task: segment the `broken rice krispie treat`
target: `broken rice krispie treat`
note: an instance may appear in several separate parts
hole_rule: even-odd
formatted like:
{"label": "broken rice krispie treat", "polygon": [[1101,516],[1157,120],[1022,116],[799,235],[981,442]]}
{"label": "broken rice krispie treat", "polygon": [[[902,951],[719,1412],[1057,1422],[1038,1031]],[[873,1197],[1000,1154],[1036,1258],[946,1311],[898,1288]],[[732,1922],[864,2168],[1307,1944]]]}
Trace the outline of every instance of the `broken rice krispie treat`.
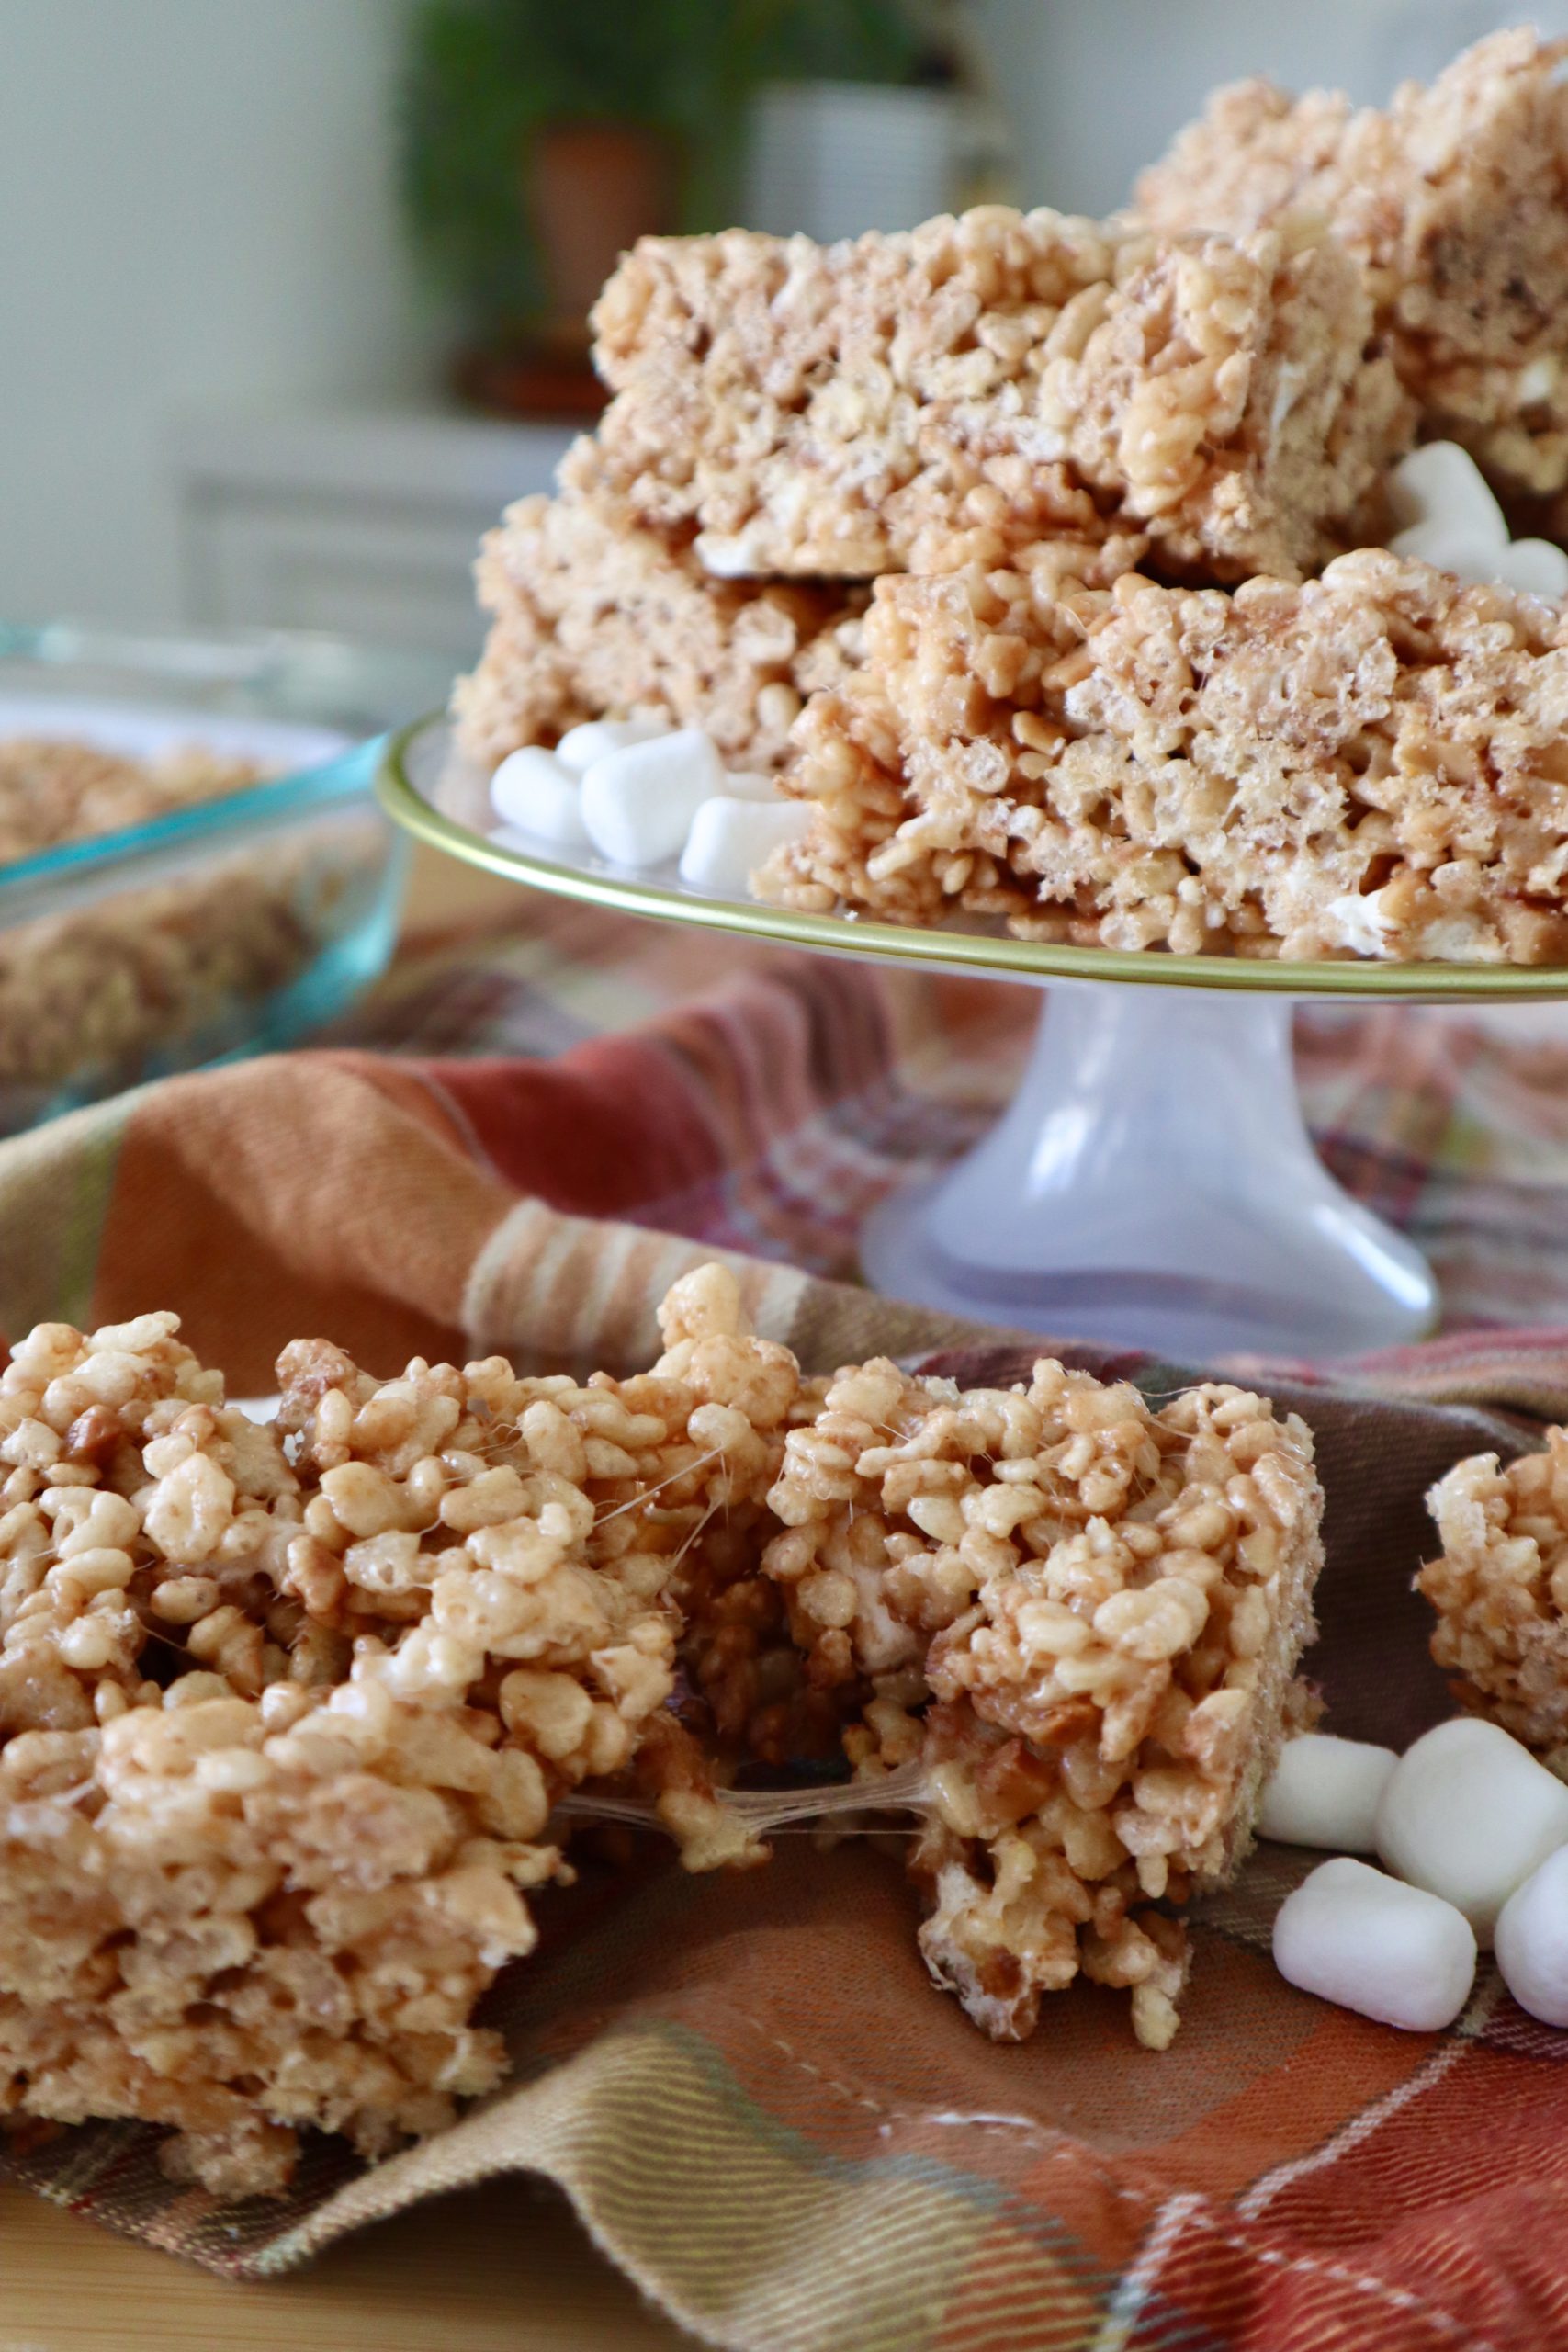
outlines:
{"label": "broken rice krispie treat", "polygon": [[693,1868],[759,1859],[744,1828],[718,1808],[700,1754],[664,1707],[677,1679],[672,1578],[709,1521],[756,1507],[777,1468],[797,1377],[788,1352],[745,1335],[732,1280],[716,1267],[678,1287],[666,1306],[668,1353],[641,1382],[519,1380],[501,1358],[457,1369],[414,1361],[400,1379],[378,1384],[323,1341],[286,1350],[277,1425],[254,1429],[157,1314],[92,1336],[44,1325],[18,1347],[0,1387],[0,2115],[126,2117],[175,2127],[169,2161],[227,2192],[274,2188],[288,2176],[299,2125],[343,2132],[369,2155],[437,2126],[505,2070],[499,2037],[471,2025],[472,2008],[501,1966],[535,1941],[523,1894],[564,1868],[547,1825],[558,1798],[584,1781],[637,1770]]}
{"label": "broken rice krispie treat", "polygon": [[1559,78],[1565,48],[1524,28],[1496,33],[1461,55],[1431,85],[1404,85],[1388,110],[1353,110],[1344,95],[1314,91],[1296,102],[1265,79],[1225,87],[1136,187],[1140,210],[1158,231],[1174,234],[1204,230],[1244,235],[1303,212],[1325,219],[1349,251],[1366,265],[1393,362],[1421,409],[1425,437],[1460,439],[1506,492],[1540,497],[1568,485],[1568,94]]}
{"label": "broken rice krispie treat", "polygon": [[1458,1463],[1432,1489],[1427,1500],[1443,1546],[1441,1555],[1422,1568],[1415,1581],[1438,1612],[1430,1645],[1434,1660],[1451,1674],[1454,1696],[1542,1753],[1552,1768],[1568,1778],[1568,1430],[1549,1429],[1545,1452],[1526,1453],[1504,1468],[1494,1454]]}
{"label": "broken rice krispie treat", "polygon": [[583,441],[569,460],[560,495],[519,501],[485,541],[478,570],[479,600],[494,617],[477,671],[458,682],[453,697],[460,748],[487,767],[525,744],[551,741],[591,717],[639,718],[705,729],[730,765],[769,771],[785,760],[789,730],[807,694],[844,675],[856,658],[863,590],[782,582],[755,586],[710,579],[691,549],[692,532],[648,529],[603,482],[593,445]]}
{"label": "broken rice krispie treat", "polygon": [[1347,954],[1477,962],[1550,963],[1567,954],[1568,796],[1561,747],[1568,721],[1568,617],[1555,605],[1374,549],[1342,558],[1304,586],[1258,578],[1235,592],[1175,590],[1130,573],[1108,592],[1089,591],[1032,557],[1013,568],[881,581],[865,626],[866,662],[853,681],[809,704],[797,730],[803,754],[785,788],[819,804],[812,832],[775,855],[760,886],[782,903],[820,909],[842,901],[895,921],[936,923],[955,909],[1003,915],[1021,935],[1111,946],[1311,958]]}
{"label": "broken rice krispie treat", "polygon": [[697,558],[721,577],[802,574],[868,579],[895,569],[935,570],[1056,536],[1148,532],[1159,568],[1227,580],[1311,569],[1358,536],[1357,514],[1409,437],[1407,407],[1385,358],[1370,354],[1371,300],[1360,273],[1338,247],[1309,232],[1162,243],[1145,231],[996,207],[830,246],[733,230],[711,238],[643,239],[609,280],[594,313],[597,367],[615,395],[598,429],[603,465],[638,517],[661,528],[698,524]]}
{"label": "broken rice krispie treat", "polygon": [[1187,1960],[1181,1923],[1152,1906],[1228,1877],[1248,1845],[1261,1788],[1280,1742],[1295,1661],[1312,1633],[1322,1503],[1308,1428],[1240,1388],[1205,1385],[1153,1411],[1138,1391],[1041,1360],[1027,1388],[961,1391],[953,1381],[912,1378],[886,1360],[840,1374],[813,1425],[792,1432],[771,1504],[784,1527],[762,1564],[786,1593],[795,1633],[821,1685],[856,1690],[863,1711],[845,1743],[866,1781],[922,1758],[931,1810],[910,1862],[929,1905],[920,1945],[933,1975],[993,2037],[1016,2041],[1034,2030],[1041,1996],[1084,1975],[1132,1989],[1134,2030],[1151,2047],[1170,2041]]}

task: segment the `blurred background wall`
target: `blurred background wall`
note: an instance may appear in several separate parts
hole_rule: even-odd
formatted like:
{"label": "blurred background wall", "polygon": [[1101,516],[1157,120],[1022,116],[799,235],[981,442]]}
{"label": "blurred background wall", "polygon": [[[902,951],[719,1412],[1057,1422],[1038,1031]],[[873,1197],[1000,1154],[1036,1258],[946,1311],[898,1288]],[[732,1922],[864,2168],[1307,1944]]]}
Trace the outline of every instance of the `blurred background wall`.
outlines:
{"label": "blurred background wall", "polygon": [[209,401],[283,402],[412,395],[434,380],[436,340],[395,206],[391,96],[406,13],[400,0],[0,0],[0,614],[34,617],[59,612],[139,621],[174,616],[181,604],[176,510],[170,485],[177,417]]}
{"label": "blurred background wall", "polygon": [[[474,536],[504,498],[545,482],[569,428],[465,416],[441,387],[451,322],[413,257],[397,200],[396,96],[413,0],[0,0],[0,618],[61,615],[117,620],[289,621],[467,650],[475,628],[465,574]],[[1404,73],[1430,74],[1464,41],[1526,11],[1479,0],[1318,0],[1288,8],[1250,0],[969,0],[965,14],[1012,135],[1018,192],[1070,209],[1108,210],[1215,80],[1266,69],[1291,85],[1329,81],[1375,101]],[[1545,0],[1531,12],[1551,30],[1568,24],[1568,0]]]}

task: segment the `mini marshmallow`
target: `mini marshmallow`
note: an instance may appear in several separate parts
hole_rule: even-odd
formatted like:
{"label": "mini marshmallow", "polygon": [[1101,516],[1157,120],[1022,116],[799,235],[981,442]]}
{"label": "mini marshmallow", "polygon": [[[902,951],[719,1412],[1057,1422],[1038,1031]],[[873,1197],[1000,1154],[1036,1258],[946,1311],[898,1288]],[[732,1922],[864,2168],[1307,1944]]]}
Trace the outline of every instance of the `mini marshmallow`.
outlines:
{"label": "mini marshmallow", "polygon": [[[1392,470],[1388,485],[1391,508],[1404,537],[1414,524],[1437,523],[1478,541],[1502,547],[1508,539],[1507,525],[1499,504],[1472,457],[1456,442],[1431,442],[1413,451]],[[1396,550],[1404,552],[1400,540],[1393,541]]]}
{"label": "mini marshmallow", "polygon": [[594,762],[581,779],[582,818],[593,846],[606,860],[626,866],[649,866],[681,853],[699,806],[724,789],[724,773],[716,746],[703,729],[685,729],[613,750]]}
{"label": "mini marshmallow", "polygon": [[555,754],[539,747],[530,746],[513,752],[502,761],[491,780],[491,804],[506,825],[534,838],[562,846],[586,848],[589,837],[583,822],[578,780]]}
{"label": "mini marshmallow", "polygon": [[1495,1954],[1503,1980],[1519,2006],[1540,2021],[1555,2027],[1568,2026],[1568,1846],[1551,1854],[1511,1895],[1500,1914],[1495,1929]]}
{"label": "mini marshmallow", "polygon": [[1320,1734],[1304,1734],[1287,1742],[1263,1793],[1258,1826],[1261,1836],[1291,1844],[1349,1853],[1369,1852],[1376,1849],[1376,1815],[1384,1789],[1399,1760],[1393,1749]]}
{"label": "mini marshmallow", "polygon": [[724,797],[744,801],[776,805],[785,797],[774,775],[759,772],[729,771],[726,775],[723,790]]}
{"label": "mini marshmallow", "polygon": [[1436,2030],[1453,2023],[1470,1996],[1478,1962],[1473,1929],[1457,1908],[1436,1895],[1386,1876],[1362,1861],[1343,1856],[1319,1865],[1285,1901],[1275,1919],[1272,1949],[1276,1966],[1289,1983],[1382,2023],[1416,2032]]}
{"label": "mini marshmallow", "polygon": [[1502,580],[1510,551],[1506,538],[1487,538],[1462,523],[1435,516],[1403,532],[1390,543],[1393,553],[1416,559],[1457,576],[1463,585],[1473,585]]}
{"label": "mini marshmallow", "polygon": [[1556,602],[1568,594],[1568,552],[1548,540],[1526,537],[1511,541],[1504,556],[1499,575],[1506,586]]}
{"label": "mini marshmallow", "polygon": [[1390,1871],[1455,1905],[1468,1918],[1483,1946],[1487,1945],[1506,1901],[1550,1853],[1568,1842],[1568,1790],[1520,1744],[1496,1725],[1477,1717],[1461,1717],[1429,1730],[1407,1750],[1388,1780],[1377,1813],[1377,1850]]}
{"label": "mini marshmallow", "polygon": [[771,808],[723,796],[705,802],[696,811],[680,865],[681,878],[691,887],[714,897],[744,899],[749,893],[749,879],[779,844],[805,837],[814,814],[808,804],[779,800]]}
{"label": "mini marshmallow", "polygon": [[1385,954],[1393,927],[1391,919],[1382,902],[1381,890],[1363,894],[1347,893],[1331,900],[1325,911],[1332,935],[1339,945],[1362,956],[1378,956]]}
{"label": "mini marshmallow", "polygon": [[230,1399],[231,1403],[250,1420],[259,1424],[269,1423],[275,1419],[281,1404],[281,1395],[276,1393],[269,1396]]}
{"label": "mini marshmallow", "polygon": [[586,721],[564,732],[556,747],[555,756],[579,778],[591,765],[612,752],[658,739],[673,731],[667,723],[653,718]]}

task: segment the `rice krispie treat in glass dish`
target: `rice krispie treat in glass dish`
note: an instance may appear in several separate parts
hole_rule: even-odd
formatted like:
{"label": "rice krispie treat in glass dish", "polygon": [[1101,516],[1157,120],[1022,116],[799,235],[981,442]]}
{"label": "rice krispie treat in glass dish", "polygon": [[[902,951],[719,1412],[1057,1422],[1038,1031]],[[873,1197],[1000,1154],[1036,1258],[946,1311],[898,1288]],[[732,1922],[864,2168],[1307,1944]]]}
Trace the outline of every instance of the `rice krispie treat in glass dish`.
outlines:
{"label": "rice krispie treat in glass dish", "polygon": [[917,1759],[923,1765],[928,1814],[910,1861],[928,1905],[920,1946],[932,1974],[993,2037],[1018,2041],[1034,2030],[1042,1995],[1085,1976],[1132,1989],[1134,2032],[1153,2048],[1170,2041],[1187,1961],[1181,1921],[1155,1906],[1228,1878],[1248,1847],[1261,1788],[1280,1740],[1297,1657],[1312,1634],[1322,1502],[1306,1425],[1234,1386],[1200,1386],[1154,1411],[1137,1391],[1041,1360],[1028,1386],[963,1391],[951,1380],[912,1378],[886,1360],[840,1374],[813,1425],[791,1434],[771,1506],[784,1524],[762,1563],[787,1595],[794,1629],[820,1683],[853,1689],[862,1707],[845,1744],[868,1788]]}
{"label": "rice krispie treat in glass dish", "polygon": [[1560,79],[1564,49],[1523,27],[1492,35],[1461,55],[1431,85],[1404,85],[1387,110],[1354,110],[1344,95],[1315,91],[1295,101],[1267,80],[1247,81],[1216,92],[1203,115],[1137,183],[1141,213],[1163,233],[1218,231],[1242,236],[1303,212],[1326,220],[1348,251],[1366,266],[1392,360],[1420,409],[1425,437],[1461,440],[1515,498],[1555,497],[1568,483],[1568,97]]}
{"label": "rice krispie treat in glass dish", "polygon": [[1422,1567],[1415,1580],[1438,1614],[1430,1645],[1435,1662],[1451,1675],[1454,1697],[1540,1752],[1559,1774],[1568,1778],[1568,1430],[1549,1429],[1545,1451],[1525,1453],[1504,1468],[1495,1454],[1470,1458],[1456,1464],[1432,1489],[1427,1501],[1443,1547],[1440,1556]]}
{"label": "rice krispie treat in glass dish", "polygon": [[864,590],[784,582],[749,584],[709,578],[691,548],[692,531],[649,529],[604,481],[594,445],[583,440],[568,458],[559,495],[519,501],[484,542],[477,573],[480,604],[493,617],[478,669],[458,681],[453,699],[459,749],[486,768],[527,743],[549,743],[581,722],[608,715],[704,728],[729,764],[761,772],[777,768],[787,756],[789,729],[807,694],[844,675],[856,658]]}
{"label": "rice krispie treat in glass dish", "polygon": [[1386,359],[1370,351],[1371,300],[1359,271],[1337,246],[1307,230],[1163,242],[1145,230],[994,207],[827,247],[732,229],[716,237],[642,240],[609,280],[594,313],[597,367],[615,396],[599,425],[600,462],[637,517],[660,528],[700,526],[694,551],[707,571],[727,577],[791,574],[869,579],[892,570],[945,568],[978,546],[995,555],[1055,536],[1148,532],[1162,569],[1229,581],[1269,571],[1294,577],[1364,534],[1358,520],[1385,466],[1409,440],[1409,411]]}
{"label": "rice krispie treat in glass dish", "polygon": [[148,761],[124,756],[85,742],[55,738],[0,737],[0,867],[61,844],[115,831],[243,788],[260,780],[262,770],[254,763],[186,746]]}
{"label": "rice krispie treat in glass dish", "polygon": [[803,754],[785,788],[818,803],[813,831],[774,857],[759,882],[764,897],[819,910],[842,902],[893,920],[933,923],[959,911],[1001,914],[1020,935],[1125,949],[1544,964],[1567,955],[1568,805],[1562,771],[1567,621],[1562,607],[1372,548],[1345,557],[1303,586],[1258,578],[1233,593],[1175,589],[1127,573],[1107,593],[1062,580],[1039,563],[880,582],[866,626],[866,662],[852,684],[809,705],[797,730]]}

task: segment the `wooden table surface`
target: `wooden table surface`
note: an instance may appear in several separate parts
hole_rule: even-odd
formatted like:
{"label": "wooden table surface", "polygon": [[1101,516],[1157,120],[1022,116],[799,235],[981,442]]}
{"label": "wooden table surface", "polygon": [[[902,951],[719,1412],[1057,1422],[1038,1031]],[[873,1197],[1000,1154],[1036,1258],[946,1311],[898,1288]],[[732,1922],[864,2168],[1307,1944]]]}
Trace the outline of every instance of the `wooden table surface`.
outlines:
{"label": "wooden table surface", "polygon": [[[0,2352],[691,2352],[692,2339],[652,2311],[596,2252],[563,2198],[538,2183],[516,2177],[443,2198],[350,2237],[291,2277],[262,2285],[228,2283],[130,2241],[0,2182]],[[483,910],[500,915],[516,910],[517,889],[419,848],[411,879],[407,926],[417,929]]]}
{"label": "wooden table surface", "polygon": [[444,2198],[353,2235],[294,2275],[265,2284],[226,2282],[116,2235],[13,2186],[0,2185],[0,2352],[691,2352],[692,2339],[653,2312],[595,2251],[561,2197],[515,2176]]}

